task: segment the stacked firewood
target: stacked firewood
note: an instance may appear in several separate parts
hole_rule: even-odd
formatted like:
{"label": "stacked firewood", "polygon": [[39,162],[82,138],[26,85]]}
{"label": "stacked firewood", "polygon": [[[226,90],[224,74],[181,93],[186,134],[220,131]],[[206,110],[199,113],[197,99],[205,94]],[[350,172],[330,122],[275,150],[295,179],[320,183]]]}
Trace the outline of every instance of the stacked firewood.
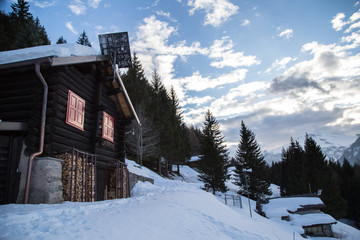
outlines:
{"label": "stacked firewood", "polygon": [[95,170],[93,164],[86,161],[86,159],[84,163],[82,157],[75,158],[75,155],[72,161],[72,154],[66,153],[56,156],[56,157],[64,160],[62,163],[62,173],[63,193],[63,197],[65,201],[74,201],[78,202],[87,201],[94,201],[95,191]]}
{"label": "stacked firewood", "polygon": [[[127,190],[128,192],[128,186],[127,188],[128,183],[127,178],[128,178],[127,169],[126,167],[121,168],[120,166],[118,173],[118,184],[116,184],[117,177],[116,176],[117,171],[115,170],[111,173],[110,178],[110,185],[109,189],[107,193],[107,199],[115,199],[116,197],[116,187],[118,187],[118,197],[116,198],[125,198],[129,196]],[[121,172],[122,170],[122,174]]]}

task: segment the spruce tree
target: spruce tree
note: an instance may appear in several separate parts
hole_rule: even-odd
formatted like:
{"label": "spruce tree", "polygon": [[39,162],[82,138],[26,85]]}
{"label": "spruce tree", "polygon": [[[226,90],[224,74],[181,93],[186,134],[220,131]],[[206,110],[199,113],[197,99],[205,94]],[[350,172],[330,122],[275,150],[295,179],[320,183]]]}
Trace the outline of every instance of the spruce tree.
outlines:
{"label": "spruce tree", "polygon": [[122,76],[122,79],[126,88],[130,98],[134,106],[139,106],[141,105],[144,110],[147,115],[148,113],[148,109],[151,109],[152,104],[151,99],[151,88],[149,83],[145,76],[144,70],[140,61],[134,52],[132,60],[132,64],[125,75]]}
{"label": "spruce tree", "polygon": [[282,166],[281,162],[272,162],[271,169],[270,168],[271,174],[271,183],[273,183],[279,186],[281,185],[281,166]]}
{"label": "spruce tree", "polygon": [[188,136],[189,136],[190,151],[190,155],[192,156],[196,156],[200,155],[200,144],[201,130],[197,128],[192,125],[189,127],[187,127]]}
{"label": "spruce tree", "polygon": [[75,42],[82,45],[91,47],[91,44],[85,31],[84,29],[83,31],[80,35],[77,41]]}
{"label": "spruce tree", "polygon": [[[240,141],[236,152],[235,161],[236,170],[235,171],[238,181],[235,183],[240,186],[240,192],[243,194],[249,194],[250,198],[257,200],[261,198],[261,196],[271,194],[271,191],[269,190],[270,184],[270,177],[266,167],[266,163],[262,154],[259,146],[255,138],[255,134],[251,130],[246,127],[244,122],[242,120],[241,124],[240,135]],[[246,174],[248,178],[247,181],[248,187],[245,186],[246,183],[245,178],[245,171],[251,169],[251,172],[247,172]]]}
{"label": "spruce tree", "polygon": [[322,192],[320,197],[326,206],[325,210],[324,211],[332,216],[336,219],[338,219],[346,216],[347,210],[347,205],[345,200],[341,197],[340,192],[338,185],[337,185],[334,177],[331,172],[332,171],[328,171],[323,173],[322,172],[322,177],[327,180],[323,182],[322,188]]}
{"label": "spruce tree", "polygon": [[206,189],[211,189],[213,194],[217,191],[225,192],[228,188],[225,186],[225,182],[229,177],[227,171],[228,152],[225,144],[224,139],[219,128],[219,124],[215,118],[209,110],[208,110],[206,114],[204,123],[203,124],[202,135],[200,143],[201,147],[201,154],[199,168],[200,172],[199,179],[203,181]]}
{"label": "spruce tree", "polygon": [[173,86],[171,86],[170,93],[170,113],[169,111],[170,117],[170,127],[169,131],[171,132],[171,152],[172,152],[171,156],[173,160],[177,165],[177,171],[180,172],[179,165],[185,163],[186,158],[190,158],[190,149],[188,135],[185,126],[184,120],[183,120],[181,108],[179,106],[179,101]]}
{"label": "spruce tree", "polygon": [[326,161],[326,156],[322,152],[321,147],[317,144],[313,138],[306,134],[305,138],[304,149],[304,164],[306,176],[306,182],[309,187],[309,192],[316,192],[324,186],[324,181],[326,181],[322,175],[322,173],[328,171],[328,167]]}
{"label": "spruce tree", "polygon": [[168,167],[167,171],[172,171],[172,164],[174,163],[173,138],[173,132],[174,132],[172,120],[173,113],[176,111],[171,108],[171,100],[167,91],[161,80],[160,76],[155,69],[152,74],[151,89],[151,101],[152,109],[151,113],[154,124],[160,134],[160,141],[159,150],[160,156],[165,158],[166,162],[166,166]]}
{"label": "spruce tree", "polygon": [[281,191],[281,195],[292,195],[308,193],[307,189],[306,184],[304,165],[304,151],[298,141],[294,142],[291,137],[290,145],[287,149],[283,149],[282,156],[282,166],[281,185],[280,187]]}
{"label": "spruce tree", "polygon": [[67,40],[62,37],[64,36],[59,37],[59,38],[56,43],[57,44],[63,44],[67,43]]}
{"label": "spruce tree", "polygon": [[29,2],[22,0],[18,0],[17,3],[11,4],[12,12],[7,15],[1,12],[0,31],[2,38],[1,43],[1,50],[10,50],[23,48],[44,45],[49,45],[50,41],[45,30],[44,26],[41,25],[39,19],[33,17],[29,10],[30,7]]}
{"label": "spruce tree", "polygon": [[3,51],[10,50],[13,38],[13,31],[11,22],[9,17],[5,12],[1,11],[0,12],[0,51]]}

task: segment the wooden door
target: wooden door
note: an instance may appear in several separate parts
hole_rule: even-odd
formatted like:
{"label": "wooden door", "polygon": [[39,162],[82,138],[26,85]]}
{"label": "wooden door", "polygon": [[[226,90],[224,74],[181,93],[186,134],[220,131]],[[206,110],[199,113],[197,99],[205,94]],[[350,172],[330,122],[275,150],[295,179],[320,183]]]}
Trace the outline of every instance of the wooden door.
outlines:
{"label": "wooden door", "polygon": [[17,197],[19,191],[20,173],[18,169],[19,162],[23,143],[23,136],[19,136],[15,134],[11,133],[0,133],[0,204],[16,203]]}

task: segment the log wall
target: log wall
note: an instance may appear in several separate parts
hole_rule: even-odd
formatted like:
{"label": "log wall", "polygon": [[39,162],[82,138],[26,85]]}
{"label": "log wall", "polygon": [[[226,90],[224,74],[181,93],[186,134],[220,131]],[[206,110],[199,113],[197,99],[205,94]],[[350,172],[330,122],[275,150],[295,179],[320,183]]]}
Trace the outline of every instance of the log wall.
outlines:
{"label": "log wall", "polygon": [[[124,131],[130,120],[125,119],[120,107],[116,105],[113,86],[111,81],[100,67],[101,63],[97,64],[82,64],[70,66],[52,67],[46,66],[41,68],[41,72],[48,85],[48,98],[43,156],[55,157],[69,151],[73,148],[96,155],[98,162],[111,163],[119,160],[124,162]],[[43,88],[36,74],[33,66],[23,68],[0,71],[0,117],[2,121],[25,122],[28,126],[28,130],[24,132],[26,148],[24,153],[28,156],[38,150],[39,141]],[[66,124],[66,118],[68,90],[72,91],[85,100],[85,110],[84,131]],[[114,143],[102,138],[102,123],[104,110],[114,118]],[[105,187],[110,185],[110,176],[113,169],[97,167],[96,171],[98,192],[102,192]],[[100,195],[97,200],[101,199]]]}

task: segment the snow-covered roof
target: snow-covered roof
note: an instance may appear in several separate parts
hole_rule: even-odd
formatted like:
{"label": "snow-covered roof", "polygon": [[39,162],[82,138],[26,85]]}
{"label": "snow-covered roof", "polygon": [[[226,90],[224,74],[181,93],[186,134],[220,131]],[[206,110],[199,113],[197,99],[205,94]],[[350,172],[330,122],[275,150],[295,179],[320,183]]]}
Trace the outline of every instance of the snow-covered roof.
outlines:
{"label": "snow-covered roof", "polygon": [[302,227],[315,225],[320,224],[332,224],[337,223],[335,219],[329,215],[319,212],[320,213],[297,214],[291,214],[288,212],[297,212],[295,211],[302,208],[305,206],[320,206],[324,204],[321,199],[317,197],[290,197],[286,198],[280,198],[270,199],[268,204],[263,204],[263,210],[267,216],[271,219],[279,221],[282,216],[290,216],[290,225]]}
{"label": "snow-covered roof", "polygon": [[15,50],[0,52],[0,65],[5,64],[13,63],[30,60],[47,57],[55,57],[59,58],[62,57],[85,56],[93,56],[100,55],[96,50],[90,47],[85,46],[77,44],[58,44],[54,45],[47,45],[27,48]]}
{"label": "snow-covered roof", "polygon": [[327,214],[321,213],[313,213],[311,214],[307,214],[303,215],[297,214],[292,214],[290,217],[291,224],[297,226],[303,226],[303,227],[321,224],[332,224],[336,223],[336,220],[331,216]]}
{"label": "snow-covered roof", "polygon": [[192,156],[189,161],[189,162],[193,162],[198,161],[200,160],[200,156]]}
{"label": "snow-covered roof", "polygon": [[263,210],[269,218],[276,218],[281,219],[282,216],[290,215],[288,211],[296,212],[295,211],[308,205],[323,205],[323,204],[322,200],[318,197],[289,197],[287,198],[280,198],[270,199],[268,204],[263,205]]}

